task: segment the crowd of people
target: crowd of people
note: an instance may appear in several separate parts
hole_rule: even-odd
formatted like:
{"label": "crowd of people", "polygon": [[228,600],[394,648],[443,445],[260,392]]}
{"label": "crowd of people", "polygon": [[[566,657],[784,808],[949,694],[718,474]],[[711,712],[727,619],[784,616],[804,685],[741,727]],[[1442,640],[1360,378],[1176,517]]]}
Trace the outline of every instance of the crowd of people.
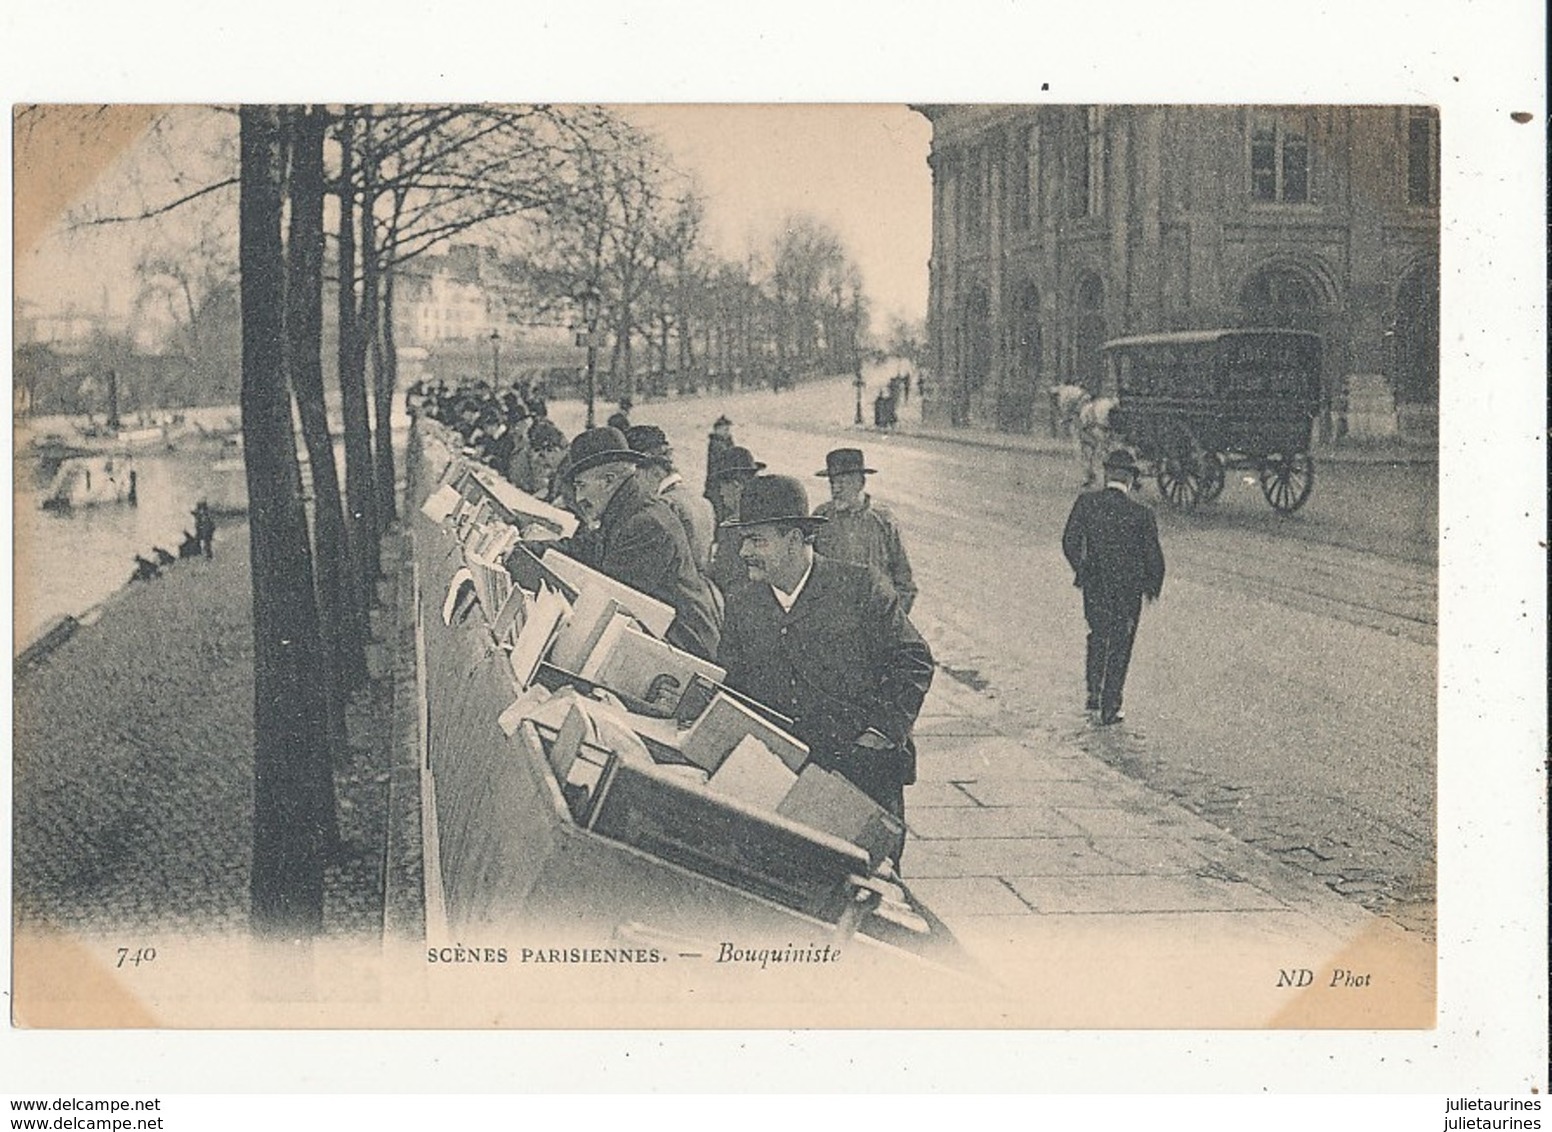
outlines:
{"label": "crowd of people", "polygon": [[[918,593],[900,526],[888,507],[868,492],[868,478],[877,474],[858,447],[834,448],[814,475],[827,481],[830,497],[814,509],[800,477],[773,473],[733,436],[733,422],[724,414],[713,423],[707,442],[705,479],[699,494],[684,480],[670,437],[657,425],[630,423],[630,403],[623,400],[607,424],[567,439],[547,418],[543,398],[519,386],[502,391],[480,381],[454,390],[440,384],[412,389],[411,407],[455,430],[468,451],[527,492],[571,510],[580,520],[578,532],[563,549],[604,573],[674,607],[668,642],[726,668],[728,685],[782,715],[818,764],[842,775],[884,808],[904,819],[903,788],[915,779],[915,748],[910,734],[935,670],[931,651],[909,618]],[[1085,707],[1105,725],[1120,721],[1123,687],[1142,602],[1159,596],[1165,571],[1152,512],[1129,498],[1140,472],[1123,449],[1104,460],[1105,483],[1079,499],[1064,530],[1063,547],[1083,594],[1088,628]],[[891,383],[891,399],[909,396],[904,378]]]}
{"label": "crowd of people", "polygon": [[901,532],[891,512],[866,491],[867,476],[876,475],[858,448],[836,449],[816,475],[828,481],[830,498],[815,510],[799,477],[773,474],[733,437],[733,422],[724,415],[714,422],[707,440],[706,475],[698,493],[685,479],[669,436],[657,425],[631,423],[628,400],[604,424],[567,440],[546,416],[543,400],[519,386],[499,390],[482,381],[451,388],[441,382],[411,388],[410,408],[453,429],[466,451],[527,492],[573,511],[581,525],[564,550],[604,573],[673,607],[668,643],[723,666],[729,686],[784,716],[817,763],[842,775],[888,811],[904,818],[903,790],[916,773],[911,729],[934,672],[932,653],[908,617],[917,593]]}

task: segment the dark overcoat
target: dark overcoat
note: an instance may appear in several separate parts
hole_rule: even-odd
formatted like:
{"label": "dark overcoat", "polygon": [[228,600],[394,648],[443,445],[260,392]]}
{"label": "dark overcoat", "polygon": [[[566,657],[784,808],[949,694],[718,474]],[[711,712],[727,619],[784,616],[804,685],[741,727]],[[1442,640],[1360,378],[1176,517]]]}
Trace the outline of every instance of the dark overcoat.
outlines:
{"label": "dark overcoat", "polygon": [[1062,549],[1075,574],[1075,582],[1090,599],[1120,608],[1139,606],[1142,597],[1158,598],[1164,582],[1165,564],[1153,511],[1116,488],[1108,488],[1081,494],[1072,508],[1062,536]]}
{"label": "dark overcoat", "polygon": [[709,586],[695,564],[683,524],[675,512],[661,499],[647,493],[634,475],[623,481],[600,517],[594,563],[600,571],[631,587],[674,606],[676,616],[665,637],[669,643],[709,660],[717,655],[721,625]]}
{"label": "dark overcoat", "polygon": [[[730,590],[718,663],[727,668],[729,685],[793,719],[792,732],[807,744],[817,762],[844,774],[848,757],[883,757],[891,759],[903,785],[915,781],[915,751],[910,732],[933,677],[932,653],[906,615],[890,584],[875,570],[814,555],[812,573],[790,612],[782,610],[768,584],[751,583]],[[857,755],[854,741],[871,727],[888,739],[895,749],[877,756]]]}

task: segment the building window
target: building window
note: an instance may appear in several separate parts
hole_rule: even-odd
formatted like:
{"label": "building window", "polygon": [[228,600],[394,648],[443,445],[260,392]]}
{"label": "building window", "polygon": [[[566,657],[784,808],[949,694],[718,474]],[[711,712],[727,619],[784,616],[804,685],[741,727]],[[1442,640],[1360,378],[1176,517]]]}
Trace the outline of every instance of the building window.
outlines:
{"label": "building window", "polygon": [[965,168],[963,200],[964,216],[964,230],[968,240],[977,240],[983,231],[983,214],[984,202],[983,187],[985,162],[983,149],[976,147],[968,152]]}
{"label": "building window", "polygon": [[1304,203],[1310,200],[1310,163],[1309,132],[1305,121],[1269,115],[1256,115],[1252,121],[1250,141],[1250,184],[1252,198],[1258,201]]}
{"label": "building window", "polygon": [[1074,122],[1075,142],[1069,154],[1069,212],[1076,217],[1100,216],[1102,209],[1107,151],[1105,128],[1104,107],[1086,107]]}
{"label": "building window", "polygon": [[1038,217],[1039,181],[1039,126],[1029,125],[1014,131],[1010,177],[1010,209],[1013,227],[1020,230],[1028,230],[1034,226]]}
{"label": "building window", "polygon": [[1104,309],[1104,285],[1097,275],[1089,274],[1081,280],[1076,292],[1073,344],[1073,363],[1072,380],[1096,395],[1102,391],[1104,371],[1102,347],[1106,339],[1106,323]]}
{"label": "building window", "polygon": [[1436,107],[1416,107],[1409,111],[1407,141],[1407,202],[1413,205],[1436,206],[1439,202],[1439,122]]}

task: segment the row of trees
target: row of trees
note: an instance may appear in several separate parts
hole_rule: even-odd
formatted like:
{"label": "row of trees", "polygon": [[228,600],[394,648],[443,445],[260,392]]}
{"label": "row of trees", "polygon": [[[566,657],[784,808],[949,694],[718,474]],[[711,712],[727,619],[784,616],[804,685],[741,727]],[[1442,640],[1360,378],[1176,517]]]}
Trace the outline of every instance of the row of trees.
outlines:
{"label": "row of trees", "polygon": [[[240,397],[250,503],[255,647],[256,778],[253,913],[259,931],[304,935],[321,925],[323,868],[337,840],[331,771],[344,743],[344,702],[365,680],[366,616],[376,597],[381,537],[396,517],[392,407],[399,374],[395,317],[399,283],[418,259],[460,238],[500,248],[508,292],[536,312],[577,320],[581,292],[595,291],[608,341],[605,391],[618,397],[639,391],[638,374],[722,375],[776,381],[808,370],[853,368],[868,313],[858,274],[834,233],[812,219],[793,219],[768,246],[735,262],[717,258],[706,247],[703,202],[646,136],[603,108],[539,106],[254,106],[215,112],[203,173],[196,177],[174,131],[158,124],[176,191],[131,208],[115,202],[76,215],[83,229],[132,221],[161,226],[138,258],[139,310],[160,312],[170,346],[196,372],[220,367],[220,328],[230,329],[233,297],[240,315]],[[311,507],[305,507],[297,423],[311,478]],[[335,463],[334,436],[343,435],[343,479]],[[326,367],[339,396],[326,399]],[[230,223],[237,194],[235,249]]]}

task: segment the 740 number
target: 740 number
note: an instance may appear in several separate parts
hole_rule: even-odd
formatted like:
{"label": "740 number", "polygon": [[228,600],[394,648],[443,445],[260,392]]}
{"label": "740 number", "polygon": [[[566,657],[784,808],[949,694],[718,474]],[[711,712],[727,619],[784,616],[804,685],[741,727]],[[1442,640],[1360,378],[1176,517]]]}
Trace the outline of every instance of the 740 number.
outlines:
{"label": "740 number", "polygon": [[151,963],[156,959],[157,953],[155,947],[145,947],[132,949],[120,946],[117,950],[117,960],[116,967],[121,968],[127,965],[139,966],[143,963]]}

